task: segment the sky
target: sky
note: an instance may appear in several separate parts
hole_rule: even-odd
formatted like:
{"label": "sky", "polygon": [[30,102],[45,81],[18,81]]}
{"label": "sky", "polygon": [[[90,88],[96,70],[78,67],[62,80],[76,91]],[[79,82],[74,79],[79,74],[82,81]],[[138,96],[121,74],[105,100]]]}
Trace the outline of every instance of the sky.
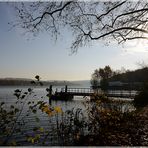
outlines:
{"label": "sky", "polygon": [[27,38],[29,37],[21,33],[23,31],[17,28],[10,29],[11,27],[8,22],[14,21],[14,15],[12,11],[9,6],[4,2],[0,2],[0,78],[12,77],[13,78],[34,78],[35,75],[40,75],[43,80],[87,80],[91,79],[91,75],[95,69],[102,68],[109,64],[113,70],[121,69],[123,67],[127,69],[133,70],[138,68],[137,63],[142,62],[148,63],[148,44],[144,42],[137,43],[136,41],[131,41],[123,45],[119,45],[114,42],[108,46],[104,45],[104,43],[99,41],[95,42],[90,46],[84,47],[79,48],[77,53],[71,54],[70,44],[71,40],[70,33],[67,31],[59,37],[57,41],[50,40],[50,36],[45,32],[40,34],[36,37],[32,38]]}

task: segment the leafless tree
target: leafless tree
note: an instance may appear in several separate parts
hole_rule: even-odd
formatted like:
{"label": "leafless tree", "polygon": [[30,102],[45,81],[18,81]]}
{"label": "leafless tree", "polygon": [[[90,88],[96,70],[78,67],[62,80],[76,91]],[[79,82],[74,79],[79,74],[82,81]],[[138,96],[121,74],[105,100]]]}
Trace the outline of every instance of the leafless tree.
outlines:
{"label": "leafless tree", "polygon": [[62,28],[66,27],[72,31],[74,39],[71,47],[73,52],[77,51],[78,47],[83,46],[89,42],[93,40],[98,40],[102,39],[103,41],[108,42],[115,40],[119,43],[122,43],[128,40],[141,39],[148,39],[148,4],[147,0],[140,0],[132,1],[128,0],[116,1],[81,1],[74,0],[70,1],[60,1],[38,2],[26,2],[22,3],[17,1],[14,5],[18,19],[16,23],[26,30],[26,31],[35,35],[42,31],[48,31],[56,37],[65,29]]}

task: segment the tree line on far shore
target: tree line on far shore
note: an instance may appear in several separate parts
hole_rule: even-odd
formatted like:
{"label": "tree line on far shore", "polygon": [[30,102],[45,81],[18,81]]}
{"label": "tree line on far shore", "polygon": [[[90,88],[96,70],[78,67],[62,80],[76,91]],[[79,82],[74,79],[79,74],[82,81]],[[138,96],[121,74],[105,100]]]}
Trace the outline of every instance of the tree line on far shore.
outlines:
{"label": "tree line on far shore", "polygon": [[[119,70],[116,71],[112,70],[110,66],[106,66],[103,68],[96,69],[92,75],[91,82],[92,87],[95,88],[98,86],[101,86],[102,89],[107,89],[109,85],[109,82],[121,82],[122,84],[126,84],[135,85],[137,87],[141,87],[143,84],[148,82],[148,67],[143,67],[139,69],[134,70],[132,71],[123,69],[119,71]],[[119,85],[118,83],[117,85]]]}
{"label": "tree line on far shore", "polygon": [[[34,86],[34,85],[36,86],[36,84],[34,84],[34,83],[32,79],[23,79],[19,78],[21,79],[17,78],[13,78],[15,79],[11,78],[6,79],[8,78],[4,79],[0,79],[0,86]],[[41,81],[41,84],[45,86],[53,85],[57,86],[70,85],[76,85],[69,81]]]}

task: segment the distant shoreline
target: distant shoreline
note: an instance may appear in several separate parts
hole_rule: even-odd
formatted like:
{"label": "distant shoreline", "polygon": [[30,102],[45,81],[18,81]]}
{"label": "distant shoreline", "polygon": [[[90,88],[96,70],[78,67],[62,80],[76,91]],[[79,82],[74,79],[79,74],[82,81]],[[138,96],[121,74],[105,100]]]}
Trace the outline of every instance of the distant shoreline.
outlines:
{"label": "distant shoreline", "polygon": [[[27,79],[13,78],[15,79],[11,78],[6,78],[2,79],[1,77],[0,82],[0,86],[14,86],[21,87],[19,86],[28,87],[26,86],[31,87],[36,87],[41,85],[38,83],[32,84],[31,81],[38,82],[31,79]],[[63,81],[65,80],[61,81],[56,80],[52,81],[39,81],[43,84],[43,88],[44,86],[46,87],[51,85],[56,86],[66,86],[64,85],[72,86],[76,86],[87,85],[85,84],[89,85],[89,80],[75,81]]]}

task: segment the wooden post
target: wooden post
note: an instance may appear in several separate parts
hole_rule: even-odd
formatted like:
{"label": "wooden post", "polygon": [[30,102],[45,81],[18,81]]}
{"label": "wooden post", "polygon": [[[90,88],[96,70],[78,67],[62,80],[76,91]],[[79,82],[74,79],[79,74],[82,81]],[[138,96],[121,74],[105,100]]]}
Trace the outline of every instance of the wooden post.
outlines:
{"label": "wooden post", "polygon": [[51,102],[52,90],[52,85],[50,85],[49,90],[49,103],[51,106]]}
{"label": "wooden post", "polygon": [[65,93],[67,93],[67,84],[65,87]]}

